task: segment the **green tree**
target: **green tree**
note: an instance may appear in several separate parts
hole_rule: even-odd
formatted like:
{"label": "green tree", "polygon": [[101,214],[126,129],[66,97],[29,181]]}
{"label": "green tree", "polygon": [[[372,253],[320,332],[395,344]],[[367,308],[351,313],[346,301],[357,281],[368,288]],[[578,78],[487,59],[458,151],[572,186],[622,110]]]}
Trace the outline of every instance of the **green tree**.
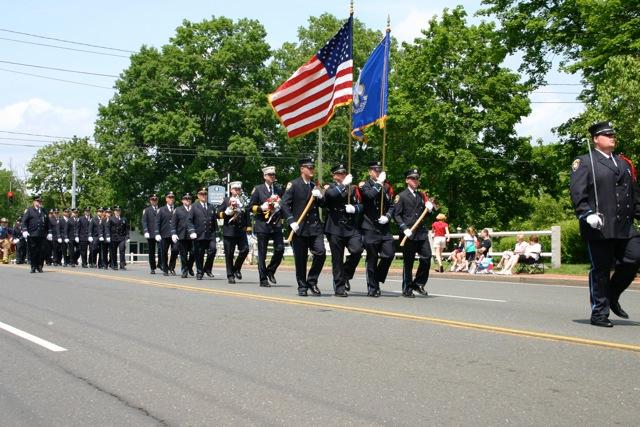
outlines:
{"label": "green tree", "polygon": [[[0,195],[0,217],[5,217],[10,221],[9,225],[12,226],[15,220],[24,210],[28,203],[28,198],[25,192],[23,182],[17,178],[13,171],[3,168],[0,161],[0,191],[2,192]],[[9,191],[13,193],[13,198],[11,201],[8,195]]]}

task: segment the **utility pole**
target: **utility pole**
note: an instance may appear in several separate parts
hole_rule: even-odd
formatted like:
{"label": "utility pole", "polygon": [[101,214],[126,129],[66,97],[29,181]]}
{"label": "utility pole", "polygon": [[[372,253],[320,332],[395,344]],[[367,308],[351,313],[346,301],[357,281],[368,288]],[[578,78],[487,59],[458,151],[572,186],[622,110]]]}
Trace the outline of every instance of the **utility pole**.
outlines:
{"label": "utility pole", "polygon": [[76,208],[76,160],[73,160],[72,163],[72,190],[71,188],[72,194],[72,208]]}

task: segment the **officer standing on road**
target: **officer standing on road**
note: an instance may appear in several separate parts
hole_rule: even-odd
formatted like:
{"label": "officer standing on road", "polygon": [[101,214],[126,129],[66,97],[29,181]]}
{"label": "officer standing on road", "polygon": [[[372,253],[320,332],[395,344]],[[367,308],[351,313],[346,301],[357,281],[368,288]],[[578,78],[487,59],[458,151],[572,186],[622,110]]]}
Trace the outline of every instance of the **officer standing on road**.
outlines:
{"label": "officer standing on road", "polygon": [[68,208],[63,208],[63,216],[61,217],[59,226],[60,228],[60,236],[62,240],[61,246],[62,254],[62,266],[65,267],[69,266],[70,262],[70,241],[68,235],[69,230],[71,222],[70,217],[71,210]]}
{"label": "officer standing on road", "polygon": [[182,278],[187,278],[188,274],[194,276],[193,269],[194,260],[193,243],[197,236],[192,221],[192,209],[191,202],[192,196],[188,192],[182,196],[182,206],[176,208],[172,216],[170,225],[173,243],[178,245],[181,263]]}
{"label": "officer standing on road", "polygon": [[109,267],[110,263],[109,259],[110,244],[107,240],[107,229],[110,225],[109,226],[110,219],[112,215],[112,209],[109,207],[105,207],[103,213],[101,221],[101,226],[102,238],[99,238],[100,245],[98,261],[98,268],[104,268],[106,271]]}
{"label": "officer standing on road", "polygon": [[62,253],[61,248],[62,239],[61,234],[59,212],[59,208],[53,208],[53,216],[49,218],[50,222],[49,228],[52,235],[51,246],[51,260],[53,265],[57,266],[61,265],[61,257]]}
{"label": "officer standing on road", "polygon": [[377,297],[381,296],[380,284],[385,282],[390,266],[395,255],[395,246],[389,223],[390,219],[393,215],[393,190],[386,182],[386,174],[382,169],[381,162],[375,161],[369,164],[369,179],[361,185],[361,194],[364,213],[361,227],[364,245],[367,253],[366,258],[366,275],[368,295],[372,297]]}
{"label": "officer standing on road", "polygon": [[47,239],[45,242],[45,261],[46,265],[50,266],[51,264],[55,265],[54,256],[53,246],[53,242],[55,239],[55,233],[56,219],[54,214],[54,210],[52,207],[48,212],[48,220],[49,224],[48,226],[50,231],[52,235],[52,240]]}
{"label": "officer standing on road", "polygon": [[[298,284],[298,296],[307,296],[307,290],[313,294],[320,297],[321,293],[317,285],[319,276],[323,267],[326,257],[323,232],[323,225],[320,219],[319,208],[323,203],[323,196],[312,180],[314,173],[314,163],[312,158],[304,158],[299,161],[300,177],[288,183],[282,201],[283,215],[295,234],[291,243],[293,248],[297,284]],[[312,203],[304,220],[300,224],[298,221],[308,202]],[[307,269],[308,251],[312,252],[312,264],[307,276]]]}
{"label": "officer standing on road", "polygon": [[[150,274],[155,274],[156,266],[156,242],[157,228],[158,200],[157,194],[152,194],[149,198],[150,205],[143,210],[142,219],[142,225],[144,236],[147,240],[148,246],[148,260],[150,268]],[[158,253],[160,252],[158,247]]]}
{"label": "officer standing on road", "polygon": [[[595,148],[591,154],[582,155],[573,161],[570,183],[571,197],[576,214],[579,220],[581,235],[586,243],[591,263],[589,278],[591,309],[591,325],[606,327],[614,326],[608,318],[610,310],[619,317],[628,318],[628,314],[621,307],[619,301],[621,295],[634,279],[640,263],[640,235],[633,226],[634,217],[640,219],[640,200],[635,168],[628,159],[614,153],[616,141],[615,132],[610,122],[599,122],[588,128]],[[615,267],[613,275],[609,272]]]}
{"label": "officer standing on road", "polygon": [[[330,247],[332,258],[332,267],[334,292],[336,296],[345,297],[350,289],[349,282],[353,277],[356,268],[361,258],[363,250],[362,238],[356,226],[356,214],[361,212],[362,208],[356,194],[359,190],[351,186],[352,175],[347,173],[346,167],[342,164],[338,164],[331,169],[334,181],[329,185],[325,192],[325,206],[327,210],[327,216],[325,230]],[[345,263],[344,256],[345,247],[350,251]]]}
{"label": "officer standing on road", "polygon": [[207,201],[208,191],[203,187],[197,193],[198,200],[192,205],[192,223],[197,237],[194,243],[194,250],[196,269],[196,280],[202,280],[204,273],[213,278],[212,268],[217,250],[216,249],[216,241],[217,221],[216,208]]}
{"label": "officer standing on road", "polygon": [[[171,220],[175,210],[175,197],[174,193],[170,191],[165,194],[165,206],[160,208],[156,216],[156,234],[155,239],[159,246],[159,264],[164,276],[175,275],[175,270],[176,260],[178,252],[178,245],[172,241]],[[167,254],[170,250],[170,255]]]}
{"label": "officer standing on road", "polygon": [[70,255],[70,263],[71,267],[76,267],[80,256],[80,248],[79,227],[78,208],[72,208],[71,211],[70,223],[67,231],[70,245],[69,251]]}
{"label": "officer standing on road", "polygon": [[77,234],[79,239],[79,244],[82,268],[88,268],[88,254],[92,238],[90,238],[89,229],[91,221],[91,209],[88,207],[84,209],[84,215],[79,218],[78,225],[78,230]]}
{"label": "officer standing on road", "polygon": [[[424,220],[414,231],[411,230],[425,210],[431,212],[434,206],[425,193],[418,191],[420,176],[417,169],[409,169],[405,174],[406,189],[396,196],[394,206],[394,218],[401,232],[400,239],[407,238],[403,249],[403,271],[402,292],[404,297],[414,298],[413,289],[423,295],[428,295],[424,287],[428,280],[431,258],[431,250],[428,238],[426,225]],[[413,266],[416,252],[419,256],[419,265],[415,277],[413,277]]]}
{"label": "officer standing on road", "polygon": [[106,238],[110,245],[110,266],[113,271],[118,269],[116,265],[118,259],[117,254],[119,251],[119,268],[122,270],[126,270],[126,260],[125,255],[126,245],[129,240],[129,225],[127,220],[121,216],[121,208],[117,206],[113,208],[113,215],[109,220],[106,229]]}
{"label": "officer standing on road", "polygon": [[16,219],[14,227],[14,232],[13,234],[14,238],[14,242],[16,246],[16,259],[15,257],[16,264],[22,264],[26,263],[27,257],[27,243],[25,238],[22,233],[23,229],[22,220],[22,215]]}
{"label": "officer standing on road", "polygon": [[45,239],[52,240],[52,235],[48,231],[49,223],[46,212],[42,207],[42,201],[40,196],[33,196],[33,206],[27,209],[23,215],[22,230],[22,235],[27,240],[29,249],[31,269],[31,273],[39,272],[43,271],[42,266],[45,256]]}
{"label": "officer standing on road", "polygon": [[103,230],[101,223],[102,222],[103,208],[98,206],[95,216],[91,218],[89,226],[89,238],[90,242],[89,253],[89,268],[96,268],[98,261],[98,256],[100,249],[100,245],[101,241],[104,241]]}
{"label": "officer standing on road", "polygon": [[[276,184],[276,172],[275,167],[269,166],[262,169],[264,179],[264,183],[255,186],[251,193],[250,206],[251,211],[254,215],[254,230],[257,240],[259,281],[261,287],[268,287],[276,283],[275,274],[282,260],[284,252],[284,240],[282,228],[281,198],[283,194],[282,188]],[[269,240],[273,241],[273,254],[267,267],[266,263],[267,249]]]}
{"label": "officer standing on road", "polygon": [[[242,200],[242,183],[238,181],[230,182],[230,197],[226,197],[218,208],[219,210],[219,217],[224,220],[223,227],[223,239],[227,279],[229,284],[235,284],[235,279],[242,280],[241,269],[249,251],[247,235],[248,217],[248,210]],[[238,248],[238,257],[234,260],[234,255],[236,247]]]}

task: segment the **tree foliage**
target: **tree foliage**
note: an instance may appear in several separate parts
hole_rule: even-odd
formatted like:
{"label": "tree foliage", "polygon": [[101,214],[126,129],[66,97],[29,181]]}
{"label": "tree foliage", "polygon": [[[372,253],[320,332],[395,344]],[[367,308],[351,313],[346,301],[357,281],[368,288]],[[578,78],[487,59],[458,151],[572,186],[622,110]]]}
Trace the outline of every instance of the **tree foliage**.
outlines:
{"label": "tree foliage", "polygon": [[[0,217],[6,217],[9,221],[9,226],[13,226],[15,219],[24,211],[24,206],[28,204],[28,201],[22,181],[10,170],[3,167],[0,161]],[[13,194],[13,201],[9,200],[8,194],[11,190]]]}

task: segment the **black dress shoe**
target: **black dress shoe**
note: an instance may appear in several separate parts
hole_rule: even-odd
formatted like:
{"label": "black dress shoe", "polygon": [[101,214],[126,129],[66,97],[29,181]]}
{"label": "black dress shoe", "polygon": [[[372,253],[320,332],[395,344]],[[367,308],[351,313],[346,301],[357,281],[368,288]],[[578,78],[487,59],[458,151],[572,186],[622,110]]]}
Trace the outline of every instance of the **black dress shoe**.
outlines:
{"label": "black dress shoe", "polygon": [[378,289],[376,290],[375,291],[375,297],[380,297],[381,295],[381,291],[382,290]]}
{"label": "black dress shoe", "polygon": [[628,319],[629,315],[624,311],[618,302],[614,303],[611,303],[610,308],[611,311],[617,316],[621,318]]}
{"label": "black dress shoe", "polygon": [[127,270],[125,266],[123,264],[121,267],[120,265],[120,270]]}
{"label": "black dress shoe", "polygon": [[43,268],[42,267],[38,267],[37,270],[40,274],[41,273],[43,272]]}
{"label": "black dress shoe", "polygon": [[150,274],[155,275],[156,274],[155,269],[154,269],[150,271]]}
{"label": "black dress shoe", "polygon": [[169,276],[169,272],[167,271],[163,271],[163,276]]}
{"label": "black dress shoe", "polygon": [[198,280],[202,280],[203,278],[203,274],[199,273],[197,273],[196,278]]}
{"label": "black dress shoe", "polygon": [[186,278],[188,277],[188,273],[186,271],[181,274],[181,278]]}
{"label": "black dress shoe", "polygon": [[234,275],[236,279],[241,280],[242,280],[242,275],[240,271],[236,271],[235,273],[234,271]]}
{"label": "black dress shoe", "polygon": [[32,268],[31,267],[30,273],[36,273],[36,269]]}
{"label": "black dress shoe", "polygon": [[417,292],[424,296],[428,296],[428,294],[426,290],[424,289],[424,285],[420,285],[422,286],[418,286],[416,289]]}
{"label": "black dress shoe", "polygon": [[189,268],[188,273],[190,276],[194,276],[195,274],[193,270],[194,269],[190,269]]}
{"label": "black dress shoe", "polygon": [[321,294],[321,290],[320,292],[319,288],[315,285],[308,288],[310,290],[312,294],[316,296],[320,296]]}
{"label": "black dress shoe", "polygon": [[267,282],[262,282],[261,284],[260,282],[260,287],[271,287],[271,284]]}
{"label": "black dress shoe", "polygon": [[345,283],[345,289],[346,291],[350,291],[351,290],[350,283],[351,282],[347,281]]}
{"label": "black dress shoe", "polygon": [[228,278],[228,284],[234,284],[236,283],[235,278],[231,277],[233,278]]}
{"label": "black dress shoe", "polygon": [[269,281],[273,284],[277,284],[277,282],[275,278],[274,273],[267,273],[267,277]]}
{"label": "black dress shoe", "polygon": [[337,297],[348,297],[348,296],[347,292],[336,292],[334,295]]}
{"label": "black dress shoe", "polygon": [[403,297],[410,298],[415,298],[415,296],[412,291],[408,292],[403,292]]}
{"label": "black dress shoe", "polygon": [[307,296],[307,291],[305,290],[303,291],[298,291],[298,296],[305,297]]}
{"label": "black dress shoe", "polygon": [[88,268],[88,265],[84,264],[83,263],[81,267],[84,268]]}
{"label": "black dress shoe", "polygon": [[176,273],[174,269],[173,269],[171,270],[170,271],[170,275],[172,276],[176,276]]}
{"label": "black dress shoe", "polygon": [[602,318],[598,319],[590,318],[590,323],[595,326],[604,327],[613,327],[613,324],[606,318]]}

